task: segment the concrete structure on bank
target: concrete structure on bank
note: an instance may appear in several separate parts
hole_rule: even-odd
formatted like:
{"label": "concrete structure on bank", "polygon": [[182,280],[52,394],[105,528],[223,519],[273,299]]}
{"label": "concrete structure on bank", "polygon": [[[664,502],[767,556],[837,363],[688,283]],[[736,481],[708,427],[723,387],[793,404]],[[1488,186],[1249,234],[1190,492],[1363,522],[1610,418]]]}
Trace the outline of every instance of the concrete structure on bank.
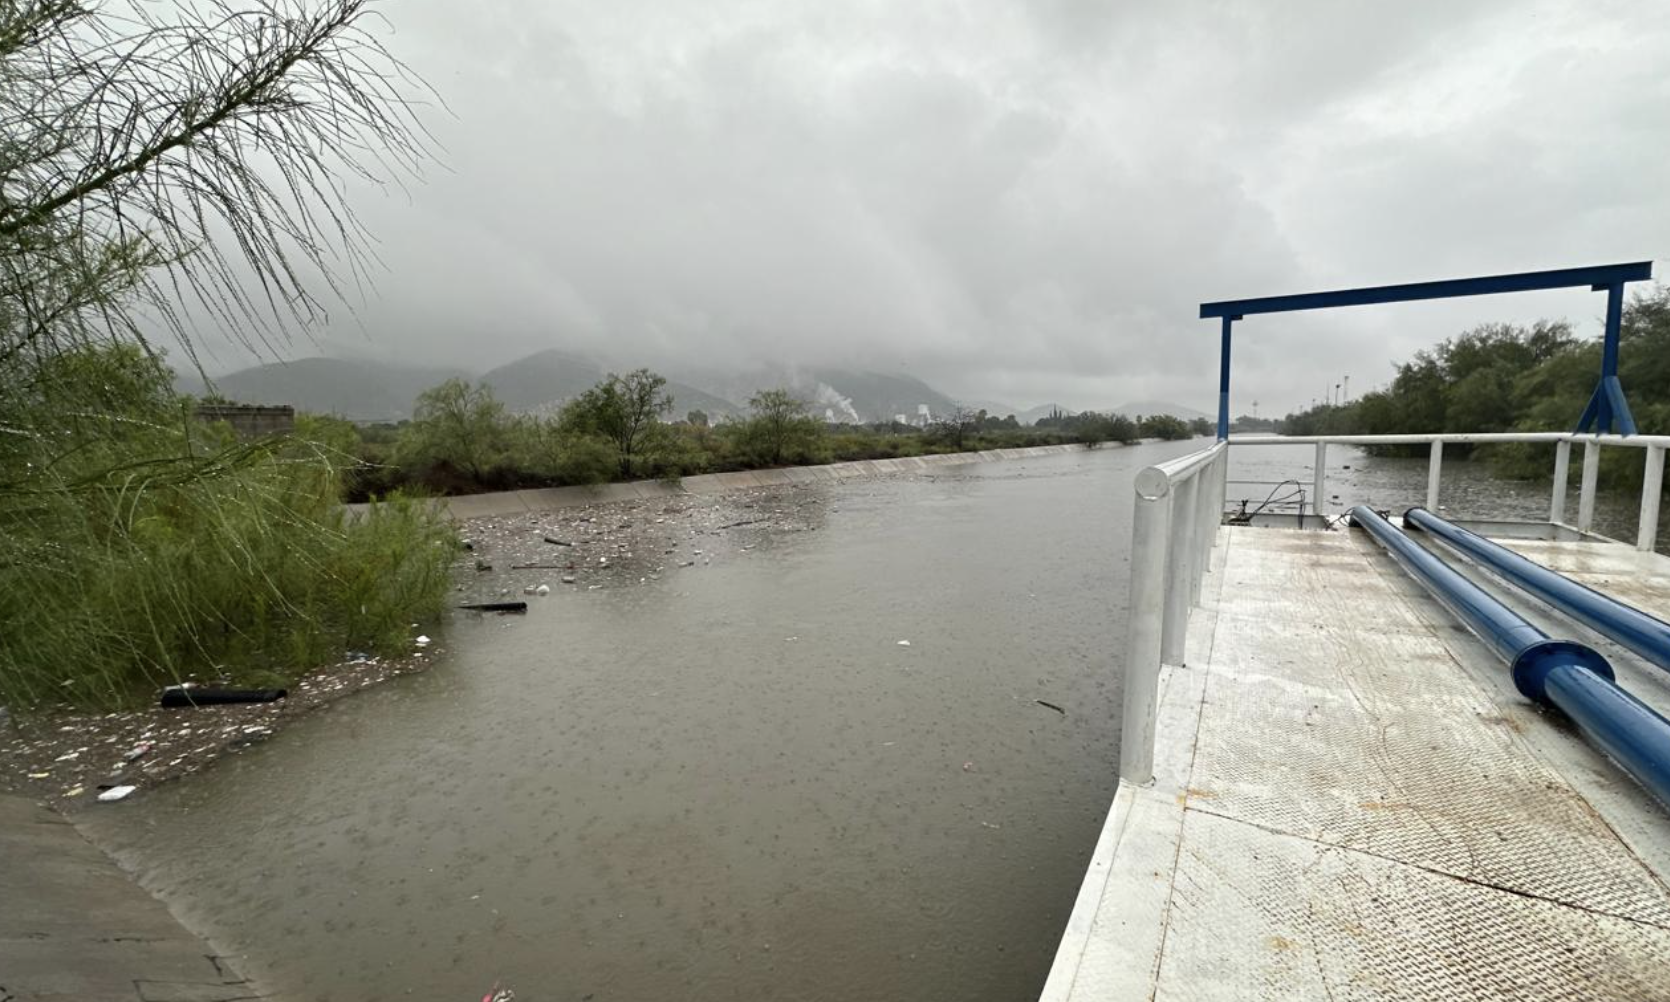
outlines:
{"label": "concrete structure on bank", "polygon": [[226,403],[202,403],[197,406],[196,418],[207,422],[226,421],[240,437],[255,438],[270,435],[289,434],[294,430],[295,418],[294,407],[287,405],[275,406]]}

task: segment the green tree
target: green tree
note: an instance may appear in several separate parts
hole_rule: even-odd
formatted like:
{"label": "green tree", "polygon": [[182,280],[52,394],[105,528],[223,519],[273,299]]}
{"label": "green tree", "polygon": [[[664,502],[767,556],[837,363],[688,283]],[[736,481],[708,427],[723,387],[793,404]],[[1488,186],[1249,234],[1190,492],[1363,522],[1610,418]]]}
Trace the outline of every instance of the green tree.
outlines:
{"label": "green tree", "polygon": [[413,471],[444,462],[479,482],[504,461],[512,446],[512,423],[504,407],[486,384],[472,385],[465,380],[454,378],[423,392],[417,399],[412,420],[402,431],[396,454],[401,465]]}
{"label": "green tree", "polygon": [[1187,439],[1193,436],[1187,423],[1180,418],[1167,414],[1140,417],[1137,422],[1137,433],[1140,438],[1155,438],[1169,441]]}
{"label": "green tree", "polygon": [[648,452],[653,452],[654,440],[661,427],[661,419],[673,409],[674,400],[665,391],[666,379],[646,369],[638,369],[622,377],[613,373],[564,407],[561,418],[564,428],[574,433],[599,435],[612,443],[616,450],[616,461],[620,476],[630,479]]}
{"label": "green tree", "polygon": [[973,436],[979,431],[987,417],[983,410],[975,410],[962,405],[956,405],[933,422],[929,429],[932,435],[949,446],[952,450],[960,452],[967,449]]}
{"label": "green tree", "polygon": [[560,419],[524,417],[517,422],[517,446],[514,453],[519,466],[543,482],[564,485],[587,485],[609,482],[617,468],[614,444],[598,435],[576,433],[564,426]]}
{"label": "green tree", "polygon": [[786,389],[780,388],[760,392],[749,399],[750,417],[742,424],[739,434],[750,459],[757,464],[776,466],[788,461],[808,461],[818,454],[825,433],[823,424],[809,414],[809,404]]}
{"label": "green tree", "polygon": [[1136,423],[1126,416],[1118,414],[1103,414],[1088,411],[1060,419],[1060,426],[1071,434],[1073,441],[1092,447],[1111,441],[1123,444],[1133,442],[1139,437]]}

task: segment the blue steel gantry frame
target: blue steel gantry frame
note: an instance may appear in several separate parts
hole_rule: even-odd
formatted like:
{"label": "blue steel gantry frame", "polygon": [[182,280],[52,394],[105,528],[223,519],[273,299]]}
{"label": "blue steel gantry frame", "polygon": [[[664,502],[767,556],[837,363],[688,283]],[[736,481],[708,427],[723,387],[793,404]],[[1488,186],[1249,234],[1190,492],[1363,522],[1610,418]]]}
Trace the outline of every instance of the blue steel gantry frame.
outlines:
{"label": "blue steel gantry frame", "polygon": [[1577,425],[1576,432],[1635,434],[1636,428],[1617,375],[1622,306],[1625,283],[1651,279],[1652,262],[1641,262],[1469,278],[1208,303],[1200,304],[1200,318],[1221,318],[1221,353],[1217,439],[1228,438],[1231,329],[1234,322],[1248,315],[1578,287],[1608,292],[1601,378]]}

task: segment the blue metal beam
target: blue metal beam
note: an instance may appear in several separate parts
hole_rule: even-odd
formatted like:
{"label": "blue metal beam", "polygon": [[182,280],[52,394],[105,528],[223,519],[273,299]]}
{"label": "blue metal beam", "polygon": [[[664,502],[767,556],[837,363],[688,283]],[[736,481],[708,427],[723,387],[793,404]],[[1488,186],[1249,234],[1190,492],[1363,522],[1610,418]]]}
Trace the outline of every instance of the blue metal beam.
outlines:
{"label": "blue metal beam", "polygon": [[1427,532],[1514,586],[1533,595],[1634,652],[1664,670],[1670,671],[1670,624],[1549,569],[1501,545],[1439,517],[1418,506],[1404,513],[1405,525]]}
{"label": "blue metal beam", "polygon": [[1595,744],[1664,805],[1670,806],[1670,722],[1616,685],[1613,670],[1604,657],[1586,645],[1570,640],[1553,640],[1367,507],[1358,505],[1350,512],[1352,524],[1367,530],[1425,589],[1511,665],[1515,686],[1528,698],[1559,709]]}
{"label": "blue metal beam", "polygon": [[1637,429],[1617,374],[1624,287],[1626,282],[1649,280],[1652,275],[1652,261],[1638,262],[1331,291],[1326,292],[1204,303],[1199,306],[1201,319],[1222,318],[1224,370],[1220,379],[1219,439],[1227,438],[1227,419],[1229,323],[1249,315],[1579,287],[1608,292],[1608,302],[1601,377],[1577,425],[1576,432],[1635,434]]}
{"label": "blue metal beam", "polygon": [[1201,319],[1223,317],[1238,319],[1251,315],[1353,306],[1578,287],[1588,286],[1596,291],[1651,278],[1652,261],[1639,262],[1353,289],[1304,294],[1225,301],[1200,304]]}

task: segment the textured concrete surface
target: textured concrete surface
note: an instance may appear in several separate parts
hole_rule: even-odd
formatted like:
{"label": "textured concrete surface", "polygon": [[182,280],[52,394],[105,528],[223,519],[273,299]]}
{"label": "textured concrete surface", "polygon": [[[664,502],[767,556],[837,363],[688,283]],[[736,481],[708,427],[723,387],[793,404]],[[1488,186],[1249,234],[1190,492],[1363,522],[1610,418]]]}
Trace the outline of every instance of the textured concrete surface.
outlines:
{"label": "textured concrete surface", "polygon": [[[1162,669],[1154,783],[1120,784],[1044,992],[1044,1000],[1431,999],[1670,999],[1670,891],[1665,882],[1670,817],[1555,714],[1542,712],[1515,692],[1505,668],[1361,533],[1220,528],[1213,568],[1190,622],[1185,664]],[[1541,561],[1607,582],[1630,582],[1649,610],[1666,614],[1670,560],[1611,543],[1524,543]],[[1628,689],[1665,713],[1670,691],[1616,650],[1606,650]],[[1547,609],[1515,606],[1554,636],[1574,633]]]}
{"label": "textured concrete surface", "polygon": [[185,930],[160,902],[130,880],[118,867],[55,812],[26,798],[0,794],[0,1001],[24,1002],[231,1002],[264,997],[204,942]]}

